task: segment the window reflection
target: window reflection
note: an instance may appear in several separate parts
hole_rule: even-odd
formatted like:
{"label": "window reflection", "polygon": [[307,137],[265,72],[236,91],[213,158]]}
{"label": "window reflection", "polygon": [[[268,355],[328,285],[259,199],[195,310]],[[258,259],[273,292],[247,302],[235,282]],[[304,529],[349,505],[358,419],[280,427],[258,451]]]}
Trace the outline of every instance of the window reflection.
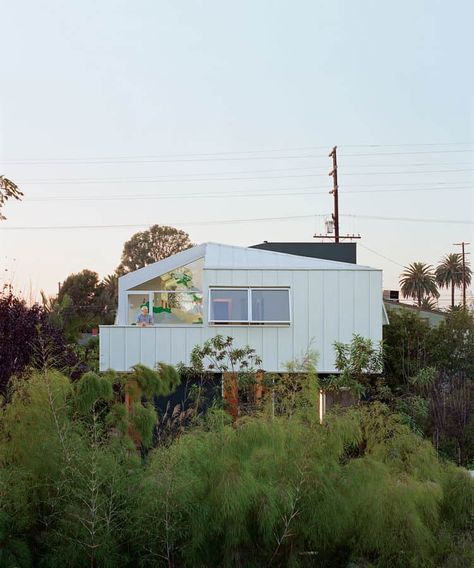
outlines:
{"label": "window reflection", "polygon": [[203,297],[201,292],[155,292],[153,302],[153,316],[155,324],[176,324],[180,323],[197,324],[203,323]]}

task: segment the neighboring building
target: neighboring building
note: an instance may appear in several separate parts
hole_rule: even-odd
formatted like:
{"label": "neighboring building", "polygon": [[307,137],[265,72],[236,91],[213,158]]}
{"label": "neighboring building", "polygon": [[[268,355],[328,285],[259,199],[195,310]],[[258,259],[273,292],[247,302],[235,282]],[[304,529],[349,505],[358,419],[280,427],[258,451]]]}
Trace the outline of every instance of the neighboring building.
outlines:
{"label": "neighboring building", "polygon": [[418,307],[418,306],[399,302],[399,293],[395,290],[383,290],[383,300],[386,311],[388,315],[388,319],[390,319],[390,312],[393,311],[397,312],[406,311],[417,314],[422,320],[427,322],[432,327],[436,327],[440,323],[446,319],[446,312],[435,309],[432,310]]}
{"label": "neighboring building", "polygon": [[[234,337],[235,346],[251,345],[263,360],[262,368],[270,373],[284,371],[286,362],[301,356],[310,349],[319,353],[318,370],[322,374],[335,372],[334,341],[350,342],[355,332],[376,342],[382,340],[382,325],[387,322],[382,300],[382,271],[370,267],[257,249],[205,243],[123,276],[119,280],[119,302],[116,326],[100,326],[100,370],[128,371],[137,362],[153,367],[160,361],[174,365],[181,362],[187,365],[193,347],[218,334]],[[141,328],[135,324],[140,310],[145,304],[153,316],[154,326]]]}

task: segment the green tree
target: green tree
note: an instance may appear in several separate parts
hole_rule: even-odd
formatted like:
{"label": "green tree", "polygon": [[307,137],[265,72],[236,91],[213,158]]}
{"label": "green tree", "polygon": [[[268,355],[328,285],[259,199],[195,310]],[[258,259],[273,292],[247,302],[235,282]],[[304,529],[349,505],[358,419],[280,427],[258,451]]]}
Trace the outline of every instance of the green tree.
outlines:
{"label": "green tree", "polygon": [[148,230],[136,233],[124,245],[121,262],[116,271],[119,276],[129,272],[134,271],[147,265],[166,258],[193,246],[187,233],[181,230],[168,226],[153,225]]}
{"label": "green tree", "polygon": [[[462,255],[458,253],[450,253],[444,257],[436,269],[435,273],[437,284],[442,288],[451,288],[451,307],[453,308],[455,304],[455,288],[461,288],[463,284],[463,270]],[[467,264],[464,271],[465,275],[466,285],[470,285],[472,273],[470,268]]]}
{"label": "green tree", "polygon": [[87,318],[91,318],[101,312],[103,306],[99,305],[99,299],[103,288],[101,284],[97,272],[85,269],[78,273],[69,275],[61,285],[57,299],[60,304],[67,295],[71,299],[73,308],[78,315]]}
{"label": "green tree", "polygon": [[416,300],[418,306],[421,306],[422,300],[426,297],[439,298],[439,293],[436,284],[436,279],[432,266],[421,262],[415,262],[406,267],[400,278],[401,291],[404,298],[410,297]]}
{"label": "green tree", "polygon": [[114,324],[115,316],[118,304],[118,276],[115,274],[110,274],[103,278],[98,288],[97,298],[99,307],[102,311],[101,318],[101,323],[106,324]]}
{"label": "green tree", "polygon": [[405,310],[396,311],[392,309],[389,314],[390,324],[383,327],[384,347],[384,374],[389,386],[396,392],[407,389],[411,378],[415,376],[423,369],[433,364],[430,355],[430,329],[429,324],[421,319],[418,315]]}
{"label": "green tree", "polygon": [[2,175],[0,175],[0,220],[4,220],[7,218],[1,214],[1,210],[7,200],[12,198],[18,200],[20,200],[23,194],[20,190],[16,184],[9,179]]}

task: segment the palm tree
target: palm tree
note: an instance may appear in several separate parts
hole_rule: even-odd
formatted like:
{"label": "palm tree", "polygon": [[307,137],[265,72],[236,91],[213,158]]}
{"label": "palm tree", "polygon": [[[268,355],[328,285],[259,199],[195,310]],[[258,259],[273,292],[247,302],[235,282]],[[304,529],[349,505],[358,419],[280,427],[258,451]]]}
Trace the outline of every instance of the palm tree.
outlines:
{"label": "palm tree", "polygon": [[423,298],[421,303],[419,307],[425,310],[436,310],[437,308],[437,303],[435,299],[430,297],[427,297]]}
{"label": "palm tree", "polygon": [[438,298],[439,294],[436,283],[436,279],[432,266],[421,262],[415,262],[406,267],[401,276],[400,281],[402,296],[406,298],[410,297],[416,300],[418,306],[421,306],[423,299],[426,297]]}
{"label": "palm tree", "polygon": [[[455,303],[455,288],[461,288],[463,284],[463,270],[462,255],[458,253],[452,253],[445,256],[436,269],[436,281],[441,288],[447,288],[451,287],[451,308],[453,308]],[[465,276],[466,286],[470,285],[472,273],[470,268],[467,264],[465,267]]]}

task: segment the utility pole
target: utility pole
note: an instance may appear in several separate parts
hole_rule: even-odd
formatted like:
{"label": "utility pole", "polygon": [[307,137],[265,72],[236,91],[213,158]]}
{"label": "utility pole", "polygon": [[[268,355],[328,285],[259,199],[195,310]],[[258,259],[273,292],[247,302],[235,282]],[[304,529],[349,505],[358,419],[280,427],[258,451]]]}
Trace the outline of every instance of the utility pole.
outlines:
{"label": "utility pole", "polygon": [[337,146],[334,146],[332,150],[329,154],[329,157],[332,157],[333,163],[333,168],[329,175],[333,177],[333,190],[328,193],[333,194],[334,198],[334,212],[332,216],[334,222],[335,234],[335,242],[339,244],[339,210],[338,197],[337,156]]}
{"label": "utility pole", "polygon": [[339,188],[338,183],[337,146],[334,146],[328,156],[332,158],[332,170],[327,174],[333,178],[333,189],[328,193],[334,195],[334,210],[331,216],[332,222],[331,229],[327,229],[327,233],[332,233],[332,229],[334,229],[334,235],[325,234],[327,235],[317,234],[313,235],[314,238],[329,239],[334,239],[334,243],[338,243],[342,240],[346,240],[360,239],[361,235],[346,235],[340,236],[339,212],[338,193]]}
{"label": "utility pole", "polygon": [[452,245],[457,246],[461,246],[462,248],[462,278],[463,296],[462,294],[463,300],[463,306],[465,309],[466,305],[466,265],[465,258],[466,254],[470,254],[465,252],[465,245],[469,245],[470,243],[462,241],[461,243],[455,243]]}

